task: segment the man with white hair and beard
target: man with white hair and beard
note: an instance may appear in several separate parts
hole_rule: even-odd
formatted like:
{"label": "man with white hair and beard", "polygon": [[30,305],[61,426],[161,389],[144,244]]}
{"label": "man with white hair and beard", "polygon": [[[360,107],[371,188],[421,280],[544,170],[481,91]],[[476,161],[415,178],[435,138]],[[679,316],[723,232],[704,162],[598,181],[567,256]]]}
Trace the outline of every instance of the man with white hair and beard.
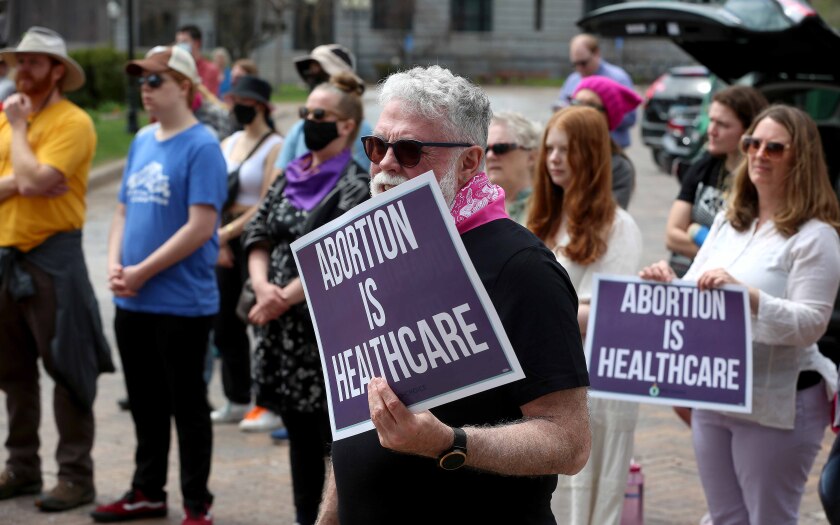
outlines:
{"label": "man with white hair and beard", "polygon": [[491,114],[488,97],[477,86],[437,65],[394,74],[381,86],[380,103],[384,109],[372,136],[362,137],[371,162],[372,192],[378,194],[432,169],[435,174],[467,251],[495,307],[525,373],[524,379],[417,414],[407,410],[382,378],[374,378],[368,386],[369,409],[376,429],[333,443],[331,475],[325,489],[319,524],[434,523],[503,523],[556,524],[549,503],[559,474],[576,474],[588,460],[590,440],[586,394],[588,376],[576,318],[577,298],[567,275],[550,252],[535,236],[508,218],[504,211],[504,190],[490,183],[482,168]]}

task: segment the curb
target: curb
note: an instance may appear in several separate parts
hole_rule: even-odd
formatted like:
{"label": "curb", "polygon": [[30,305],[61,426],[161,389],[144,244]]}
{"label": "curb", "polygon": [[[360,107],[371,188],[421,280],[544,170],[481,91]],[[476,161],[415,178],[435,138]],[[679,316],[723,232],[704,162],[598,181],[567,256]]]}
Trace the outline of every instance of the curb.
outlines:
{"label": "curb", "polygon": [[125,157],[117,160],[107,162],[91,170],[88,179],[88,193],[121,178],[126,161]]}

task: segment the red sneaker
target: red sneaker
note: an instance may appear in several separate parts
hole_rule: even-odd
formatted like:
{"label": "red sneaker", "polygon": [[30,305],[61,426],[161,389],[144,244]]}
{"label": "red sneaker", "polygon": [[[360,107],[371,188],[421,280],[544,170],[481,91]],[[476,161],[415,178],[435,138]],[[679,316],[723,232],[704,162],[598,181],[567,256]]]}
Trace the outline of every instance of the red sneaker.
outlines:
{"label": "red sneaker", "polygon": [[213,525],[213,519],[210,511],[211,505],[208,503],[199,508],[191,508],[185,505],[184,508],[185,516],[182,522],[182,525]]}
{"label": "red sneaker", "polygon": [[165,500],[152,500],[148,498],[138,489],[131,489],[122,498],[110,504],[98,506],[90,515],[95,522],[105,523],[126,521],[156,517],[165,517],[168,511]]}

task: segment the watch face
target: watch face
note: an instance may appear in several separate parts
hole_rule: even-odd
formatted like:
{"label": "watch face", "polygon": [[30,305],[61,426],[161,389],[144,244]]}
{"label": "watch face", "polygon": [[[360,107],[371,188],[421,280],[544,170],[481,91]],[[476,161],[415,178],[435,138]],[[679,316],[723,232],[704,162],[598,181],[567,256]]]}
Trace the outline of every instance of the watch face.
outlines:
{"label": "watch face", "polygon": [[466,459],[466,455],[463,451],[456,450],[446,454],[446,455],[440,458],[440,467],[446,470],[454,470],[464,465]]}

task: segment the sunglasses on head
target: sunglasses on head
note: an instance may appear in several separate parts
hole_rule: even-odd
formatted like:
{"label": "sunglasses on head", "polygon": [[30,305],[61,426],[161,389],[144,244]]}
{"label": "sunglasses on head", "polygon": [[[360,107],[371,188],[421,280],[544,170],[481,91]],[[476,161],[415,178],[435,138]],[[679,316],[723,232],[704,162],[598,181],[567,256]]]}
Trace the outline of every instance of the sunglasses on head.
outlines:
{"label": "sunglasses on head", "polygon": [[334,115],[340,117],[339,115],[332,111],[321,108],[310,109],[304,106],[299,108],[299,116],[303,119],[307,119],[311,115],[313,120],[319,121],[324,119],[328,115]]}
{"label": "sunglasses on head", "polygon": [[605,108],[601,105],[591,102],[589,102],[577,99],[573,99],[569,102],[571,106],[585,107],[589,107],[597,110],[603,113],[607,113],[606,112]]}
{"label": "sunglasses on head", "polygon": [[515,143],[498,143],[490,145],[489,143],[485,150],[485,155],[491,151],[496,155],[503,155],[509,152],[517,149],[530,150],[529,148],[522,147]]}
{"label": "sunglasses on head", "polygon": [[420,162],[422,155],[422,148],[427,147],[469,147],[473,145],[469,143],[437,142],[424,142],[408,139],[401,139],[394,142],[390,143],[376,136],[363,136],[361,138],[366,155],[373,163],[378,164],[383,160],[389,148],[393,148],[394,154],[399,164],[405,168],[411,168],[416,166]]}
{"label": "sunglasses on head", "polygon": [[164,83],[165,79],[161,75],[156,73],[153,73],[146,76],[141,76],[137,78],[137,82],[140,87],[145,84],[154,89],[158,88]]}
{"label": "sunglasses on head", "polygon": [[741,148],[744,153],[753,152],[751,153],[756,153],[761,150],[763,144],[763,150],[768,158],[777,159],[783,155],[784,151],[791,147],[791,144],[786,144],[778,142],[764,140],[744,135],[741,140]]}

